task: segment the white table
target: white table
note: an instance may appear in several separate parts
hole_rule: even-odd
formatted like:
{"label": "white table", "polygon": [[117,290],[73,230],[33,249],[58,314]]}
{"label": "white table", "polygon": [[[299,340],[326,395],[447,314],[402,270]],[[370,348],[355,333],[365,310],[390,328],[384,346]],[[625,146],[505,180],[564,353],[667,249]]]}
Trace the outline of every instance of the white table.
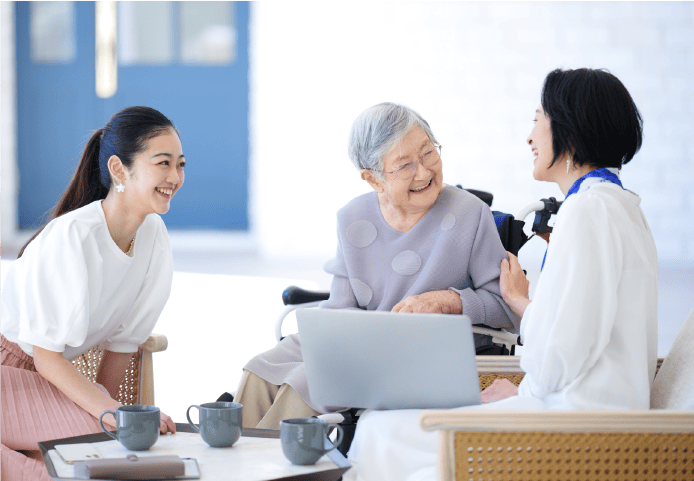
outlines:
{"label": "white table", "polygon": [[64,463],[54,450],[56,444],[92,443],[104,458],[122,458],[134,453],[141,457],[164,455],[177,455],[183,458],[193,458],[197,460],[202,480],[238,480],[249,481],[272,480],[322,480],[329,481],[338,480],[350,466],[344,456],[335,449],[320,459],[314,466],[297,466],[290,463],[283,455],[279,438],[279,431],[248,429],[244,429],[242,437],[230,448],[210,448],[187,424],[177,424],[177,435],[162,435],[154,446],[146,451],[131,452],[104,433],[40,442],[39,446],[43,455],[48,472],[52,479],[60,481],[75,479],[73,467]]}

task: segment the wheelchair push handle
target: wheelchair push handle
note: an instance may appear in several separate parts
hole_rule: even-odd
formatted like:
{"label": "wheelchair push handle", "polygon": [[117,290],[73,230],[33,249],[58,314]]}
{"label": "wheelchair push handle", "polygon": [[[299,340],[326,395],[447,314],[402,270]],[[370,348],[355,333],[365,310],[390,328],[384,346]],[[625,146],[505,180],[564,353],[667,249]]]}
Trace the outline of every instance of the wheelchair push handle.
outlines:
{"label": "wheelchair push handle", "polygon": [[330,293],[328,292],[316,291],[312,291],[300,288],[296,286],[289,286],[282,292],[282,298],[284,305],[296,305],[325,300],[329,299]]}
{"label": "wheelchair push handle", "polygon": [[552,227],[548,226],[548,223],[552,215],[557,213],[563,201],[558,201],[553,196],[548,199],[541,199],[541,202],[545,205],[543,209],[536,212],[535,218],[532,227],[532,231],[538,234],[543,234],[552,231]]}

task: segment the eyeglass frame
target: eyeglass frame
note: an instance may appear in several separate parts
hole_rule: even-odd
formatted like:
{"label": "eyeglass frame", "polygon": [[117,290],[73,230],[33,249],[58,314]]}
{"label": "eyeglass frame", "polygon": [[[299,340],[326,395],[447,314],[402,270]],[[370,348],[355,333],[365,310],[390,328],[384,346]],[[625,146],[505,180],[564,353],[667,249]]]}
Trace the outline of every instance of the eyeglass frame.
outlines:
{"label": "eyeglass frame", "polygon": [[[421,163],[425,168],[433,166],[441,160],[441,155],[442,145],[437,143],[431,142],[438,154],[438,160],[428,165],[424,163],[423,159],[423,155],[414,161],[405,163],[400,165],[395,171],[389,171],[375,170],[373,171],[385,174],[396,174],[398,178],[405,181],[412,179],[416,175],[417,169],[416,164]],[[398,172],[406,169],[403,166],[410,164],[411,163],[416,167],[412,170],[412,175],[406,178],[401,177]]]}

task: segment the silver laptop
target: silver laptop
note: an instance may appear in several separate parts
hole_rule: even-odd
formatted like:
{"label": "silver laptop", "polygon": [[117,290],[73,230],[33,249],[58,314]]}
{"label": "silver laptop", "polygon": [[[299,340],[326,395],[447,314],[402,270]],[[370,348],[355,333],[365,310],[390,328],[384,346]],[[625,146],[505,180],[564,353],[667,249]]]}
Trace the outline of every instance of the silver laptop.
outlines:
{"label": "silver laptop", "polygon": [[451,408],[481,403],[473,337],[469,317],[459,315],[395,313],[376,311],[325,309],[298,309],[296,314],[311,401],[317,405],[376,409]]}

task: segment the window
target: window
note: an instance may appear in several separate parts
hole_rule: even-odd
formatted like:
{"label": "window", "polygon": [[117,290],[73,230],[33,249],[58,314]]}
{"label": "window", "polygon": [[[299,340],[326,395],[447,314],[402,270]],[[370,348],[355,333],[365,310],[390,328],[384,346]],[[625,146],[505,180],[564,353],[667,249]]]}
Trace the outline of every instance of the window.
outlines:
{"label": "window", "polygon": [[41,63],[47,63],[64,64],[72,62],[76,57],[76,44],[75,11],[74,2],[50,1],[31,2],[30,19],[30,41],[31,57],[34,62]]}
{"label": "window", "polygon": [[172,7],[171,2],[152,1],[152,2],[127,1],[118,3],[118,53],[120,65],[157,64],[169,64],[173,59],[172,36],[171,22],[172,18]]}
{"label": "window", "polygon": [[227,64],[234,61],[236,54],[236,34],[233,19],[233,4],[226,2],[196,2],[186,1],[180,3],[181,41],[181,61],[185,63],[218,64]]}
{"label": "window", "polygon": [[190,65],[227,65],[235,61],[237,40],[234,25],[234,8],[232,2],[203,1],[166,2],[156,1],[118,1],[118,53],[120,65],[168,65],[174,63]]}

